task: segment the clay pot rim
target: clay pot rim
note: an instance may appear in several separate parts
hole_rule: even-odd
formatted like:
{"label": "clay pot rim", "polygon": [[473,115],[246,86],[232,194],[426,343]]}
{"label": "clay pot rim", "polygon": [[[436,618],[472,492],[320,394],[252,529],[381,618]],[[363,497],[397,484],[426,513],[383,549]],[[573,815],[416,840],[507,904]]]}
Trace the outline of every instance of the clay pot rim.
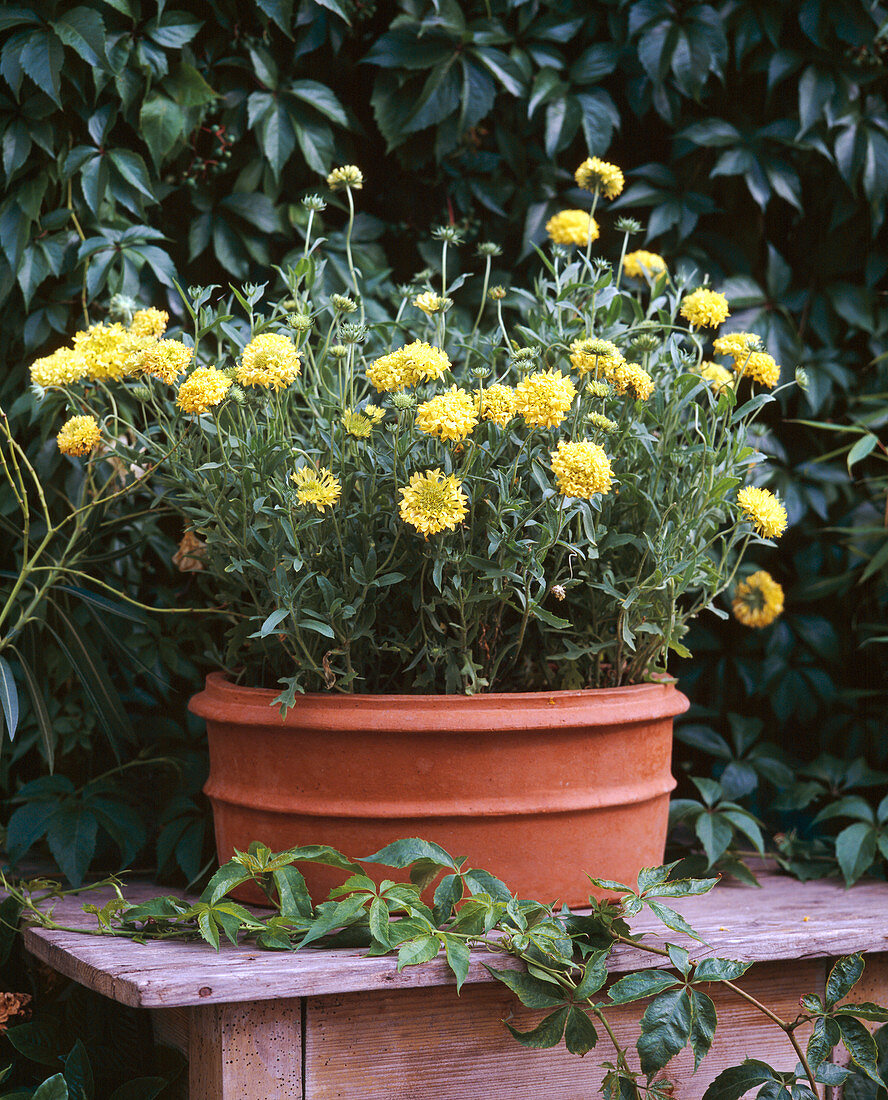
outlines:
{"label": "clay pot rim", "polygon": [[274,689],[247,687],[232,683],[223,671],[208,673],[205,690],[192,697],[188,708],[198,716],[235,725],[246,724],[274,728],[287,727],[333,731],[408,732],[392,713],[410,708],[409,732],[435,732],[457,735],[468,732],[502,733],[572,726],[599,726],[650,721],[683,713],[691,704],[673,683],[652,682],[608,688],[523,692],[481,693],[471,696],[451,694],[344,694],[308,693],[299,696],[284,720],[270,706],[280,692]]}

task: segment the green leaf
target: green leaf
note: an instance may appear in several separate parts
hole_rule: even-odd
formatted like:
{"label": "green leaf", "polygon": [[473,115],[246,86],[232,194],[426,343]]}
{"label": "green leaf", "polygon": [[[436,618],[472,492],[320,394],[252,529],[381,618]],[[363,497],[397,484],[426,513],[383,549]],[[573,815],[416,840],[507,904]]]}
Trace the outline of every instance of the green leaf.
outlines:
{"label": "green leaf", "polygon": [[740,1066],[731,1067],[721,1072],[709,1086],[703,1096],[703,1100],[738,1100],[756,1086],[780,1080],[770,1066],[760,1061],[749,1059]]}
{"label": "green leaf", "polygon": [[709,957],[702,960],[695,965],[693,982],[728,981],[735,981],[745,973],[750,967],[752,963],[713,957]]}
{"label": "green leaf", "polygon": [[570,1053],[583,1056],[596,1045],[598,1037],[597,1032],[588,1013],[573,1005],[569,1011],[564,1035],[566,1047]]}
{"label": "green leaf", "polygon": [[848,1015],[841,1014],[833,1017],[841,1033],[842,1041],[853,1061],[866,1076],[879,1085],[884,1085],[878,1071],[878,1052],[875,1041],[862,1023]]}
{"label": "green leaf", "polygon": [[561,1040],[564,1033],[566,1021],[571,1009],[566,1006],[548,1015],[536,1028],[528,1032],[520,1032],[507,1022],[506,1025],[513,1036],[520,1044],[531,1049],[546,1049],[557,1046]]}
{"label": "green leaf", "polygon": [[444,942],[447,961],[449,966],[456,978],[456,985],[458,994],[468,974],[471,951],[466,941],[453,934],[444,933]]}
{"label": "green leaf", "polygon": [[59,1022],[50,1018],[39,1018],[31,1022],[8,1028],[5,1033],[5,1037],[17,1051],[30,1061],[43,1065],[57,1066],[61,1060]]}
{"label": "green leaf", "polygon": [[825,987],[825,1004],[830,1007],[845,998],[864,973],[865,963],[862,953],[858,952],[851,955],[842,957],[835,962],[830,970]]}
{"label": "green leaf", "polygon": [[701,1062],[709,1051],[716,1031],[717,1023],[717,1015],[713,1001],[706,995],[694,989],[691,994],[693,1014],[690,1038],[690,1044],[694,1053],[694,1073],[698,1069]]}
{"label": "green leaf", "polygon": [[814,1069],[831,1057],[832,1050],[840,1040],[840,1033],[835,1021],[827,1017],[816,1018],[807,1046],[806,1053],[809,1062]]}
{"label": "green leaf", "polygon": [[461,876],[454,874],[444,876],[434,892],[434,904],[436,912],[440,918],[440,923],[447,922],[463,895],[463,885]]}
{"label": "green leaf", "polygon": [[531,1009],[543,1009],[565,1004],[565,996],[549,983],[543,982],[523,971],[513,970],[499,970],[484,963],[485,968],[497,980],[503,983],[518,997],[522,1004]]}
{"label": "green leaf", "polygon": [[219,868],[213,875],[202,892],[199,900],[214,904],[229,893],[235,887],[249,880],[252,876],[241,864],[230,861]]}
{"label": "green leaf", "polygon": [[503,882],[488,872],[483,870],[473,869],[466,872],[463,877],[464,883],[470,894],[474,895],[485,893],[497,900],[508,902],[511,897],[511,893]]}
{"label": "green leaf", "polygon": [[702,938],[691,926],[680,913],[650,898],[646,898],[645,902],[650,910],[671,930],[687,935],[700,942],[705,942]]}
{"label": "green leaf", "polygon": [[346,129],[350,127],[348,116],[346,111],[333,91],[328,87],[316,81],[310,80],[295,80],[288,85],[288,92],[296,98],[307,104],[324,115],[334,123]]}
{"label": "green leaf", "polygon": [[69,1100],[69,1092],[68,1087],[62,1074],[57,1074],[42,1083],[32,1094],[32,1100]]}
{"label": "green leaf", "polygon": [[883,1023],[888,1022],[888,1008],[869,1002],[862,1002],[858,1003],[846,1003],[842,1005],[842,1010],[848,1014],[857,1018]]}
{"label": "green leaf", "polygon": [[583,976],[575,991],[574,996],[577,1001],[583,1001],[587,1000],[602,988],[606,981],[608,976],[606,965],[609,949],[603,949],[592,953],[586,961],[584,967]]}
{"label": "green leaf", "polygon": [[618,1004],[627,1003],[661,993],[680,984],[674,976],[664,971],[654,970],[645,970],[626,975],[618,980],[609,988],[608,993],[612,1002]]}
{"label": "green leaf", "polygon": [[702,844],[710,866],[714,865],[727,849],[733,838],[733,830],[729,821],[721,814],[710,811],[699,816],[695,824],[695,831]]}
{"label": "green leaf", "polygon": [[143,101],[139,117],[141,132],[149,149],[155,169],[159,168],[181,138],[185,135],[187,123],[185,114],[181,106],[166,96],[157,93],[153,93]]}
{"label": "green leaf", "polygon": [[397,968],[399,972],[406,966],[419,964],[430,961],[438,955],[441,945],[440,939],[436,936],[431,934],[424,934],[401,944],[398,953]]}
{"label": "green leaf", "polygon": [[391,843],[372,855],[357,857],[361,863],[378,863],[390,867],[402,869],[419,860],[432,860],[442,867],[448,867],[458,871],[457,866],[452,857],[439,845],[417,838],[406,838]]}
{"label": "green leaf", "polygon": [[857,440],[850,449],[847,458],[847,467],[850,472],[853,465],[862,460],[872,452],[878,444],[878,437],[870,433],[867,433]]}
{"label": "green leaf", "polygon": [[312,900],[307,889],[304,877],[296,867],[286,866],[272,870],[272,876],[278,895],[281,914],[285,916],[310,916],[312,911]]}
{"label": "green leaf", "polygon": [[10,741],[14,739],[18,724],[19,712],[18,693],[11,667],[4,657],[0,656],[0,703]]}
{"label": "green leaf", "polygon": [[858,822],[844,829],[836,838],[836,856],[847,885],[853,885],[870,867],[876,857],[877,849],[877,831],[870,823]]}
{"label": "green leaf", "polygon": [[49,821],[47,831],[47,842],[54,859],[74,887],[81,884],[94,856],[98,829],[98,819],[88,805],[78,799],[72,798],[59,805]]}
{"label": "green leaf", "polygon": [[75,50],[88,65],[97,68],[105,68],[107,63],[105,48],[105,29],[101,14],[82,5],[67,11],[63,11],[52,25],[53,29],[63,43]]}
{"label": "green leaf", "polygon": [[154,194],[152,190],[147,170],[141,156],[129,150],[117,148],[109,151],[108,157],[125,181],[146,197],[154,201]]}
{"label": "green leaf", "polygon": [[93,1073],[88,1054],[82,1041],[78,1038],[64,1062],[64,1076],[71,1100],[93,1100],[94,1090],[94,1082]]}
{"label": "green leaf", "polygon": [[62,106],[60,95],[61,73],[64,62],[64,48],[58,37],[54,34],[42,30],[34,32],[26,41],[19,52],[19,62],[23,71],[27,74],[39,89],[49,95],[58,106]]}
{"label": "green leaf", "polygon": [[0,900],[0,967],[4,967],[9,958],[17,936],[18,924],[22,908],[21,904],[12,896]]}
{"label": "green leaf", "polygon": [[690,1039],[693,1017],[693,1007],[688,991],[684,988],[669,990],[656,996],[644,1013],[641,1020],[641,1035],[636,1043],[642,1071],[647,1075],[651,1075],[664,1067],[673,1056],[683,1049]]}

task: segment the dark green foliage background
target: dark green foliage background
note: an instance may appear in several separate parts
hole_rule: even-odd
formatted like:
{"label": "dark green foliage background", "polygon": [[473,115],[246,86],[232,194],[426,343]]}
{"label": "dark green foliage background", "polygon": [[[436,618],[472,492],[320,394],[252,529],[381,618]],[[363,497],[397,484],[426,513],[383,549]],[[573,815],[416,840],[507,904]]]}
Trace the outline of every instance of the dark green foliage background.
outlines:
{"label": "dark green foliage background", "polygon": [[[704,720],[723,730],[728,711],[763,719],[768,738],[803,760],[823,750],[884,765],[885,647],[861,644],[884,620],[888,540],[879,532],[885,497],[869,456],[848,471],[838,436],[795,421],[867,422],[877,434],[887,420],[885,397],[888,150],[886,7],[863,0],[721,0],[488,1],[218,0],[92,0],[76,6],[50,1],[0,10],[0,161],[0,305],[1,398],[59,485],[68,465],[50,457],[26,387],[26,364],[83,325],[84,303],[97,321],[117,291],[176,311],[172,280],[204,284],[257,278],[301,243],[302,195],[325,190],[323,175],[338,163],[358,163],[368,179],[360,198],[361,264],[391,267],[394,281],[408,280],[423,261],[418,248],[431,225],[454,220],[472,241],[493,239],[505,247],[496,280],[518,283],[551,212],[589,199],[573,186],[572,171],[588,151],[622,165],[628,189],[603,217],[601,252],[616,259],[618,236],[608,228],[615,207],[647,222],[647,247],[710,272],[731,298],[735,320],[760,333],[789,376],[803,365],[811,386],[782,400],[784,416],[763,439],[793,526],[777,551],[758,559],[787,589],[787,614],[764,633],[707,619],[691,639],[696,661],[675,668]],[[126,707],[136,714],[179,713],[200,664],[198,640],[166,622],[134,632],[130,642],[161,679],[115,672]],[[58,772],[70,777],[82,803],[82,784],[115,766],[115,758],[60,657],[48,684],[61,703]],[[190,768],[161,787],[174,832],[166,832],[160,862],[196,870],[199,773]],[[119,583],[164,606],[189,601],[188,580],[164,570],[175,531],[153,532],[144,573],[120,567]],[[47,770],[27,715],[15,754],[5,746],[1,774],[7,796]],[[137,723],[143,750],[189,754],[196,738],[156,719]],[[151,810],[133,792],[132,772],[113,778],[129,807],[153,827]],[[335,199],[323,217],[331,235],[343,224]],[[94,858],[113,865],[115,848],[99,842]],[[117,656],[96,636],[112,666]]]}

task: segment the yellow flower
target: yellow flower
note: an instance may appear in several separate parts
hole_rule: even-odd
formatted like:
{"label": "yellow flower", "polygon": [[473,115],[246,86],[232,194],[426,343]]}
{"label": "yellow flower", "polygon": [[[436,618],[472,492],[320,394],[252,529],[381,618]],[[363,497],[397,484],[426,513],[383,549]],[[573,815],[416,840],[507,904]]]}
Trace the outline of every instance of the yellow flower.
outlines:
{"label": "yellow flower", "polygon": [[624,361],[606,376],[616,392],[622,395],[631,389],[638,400],[645,400],[649,398],[654,388],[654,384],[650,375],[638,365]]}
{"label": "yellow flower", "polygon": [[732,605],[735,618],[744,625],[755,628],[763,628],[771,624],[784,610],[784,592],[782,587],[767,571],[759,570],[737,585]]}
{"label": "yellow flower", "polygon": [[370,418],[375,424],[379,422],[385,417],[385,410],[377,405],[370,403],[368,403],[363,410],[364,415]]}
{"label": "yellow flower", "polygon": [[580,375],[593,373],[600,377],[609,378],[617,368],[625,363],[625,359],[617,346],[613,342],[601,339],[586,338],[571,342],[570,348],[570,362]]}
{"label": "yellow flower", "polygon": [[31,365],[30,374],[32,383],[45,389],[66,386],[81,380],[88,374],[89,366],[83,355],[70,348],[64,347],[58,349],[49,355],[38,359]]}
{"label": "yellow flower", "polygon": [[627,254],[624,258],[624,271],[628,276],[640,278],[652,278],[666,270],[667,265],[663,257],[658,254],[644,250],[637,250]]}
{"label": "yellow flower", "polygon": [[768,538],[777,538],[785,531],[787,524],[787,512],[776,497],[768,490],[755,487],[745,487],[738,492],[738,504],[747,518],[761,535]]}
{"label": "yellow flower", "polygon": [[761,345],[761,338],[755,334],[743,332],[735,332],[721,335],[713,341],[714,354],[731,356],[735,358],[744,357],[749,352],[759,349]]}
{"label": "yellow flower", "polygon": [[288,387],[300,373],[301,367],[299,354],[289,338],[279,334],[261,334],[253,339],[243,351],[240,365],[237,369],[236,380],[242,385],[270,388],[276,390]]}
{"label": "yellow flower", "polygon": [[567,497],[590,499],[597,494],[607,494],[612,485],[612,469],[605,451],[597,444],[589,441],[567,442],[559,439],[556,452],[551,452],[552,468],[556,475],[560,491]]}
{"label": "yellow flower", "polygon": [[436,313],[443,309],[446,299],[440,297],[432,291],[427,291],[416,296],[413,300],[413,305],[421,310],[428,315]]}
{"label": "yellow flower", "polygon": [[586,159],[578,168],[575,173],[575,180],[582,189],[589,191],[599,191],[608,199],[616,198],[624,189],[624,177],[620,168],[613,164],[602,160],[597,157],[592,157]]}
{"label": "yellow flower", "polygon": [[780,381],[781,367],[770,354],[763,352],[752,352],[747,355],[737,357],[734,362],[735,369],[743,375],[752,378],[768,388],[773,388]]}
{"label": "yellow flower", "polygon": [[424,342],[415,341],[378,359],[367,369],[367,377],[379,392],[385,391],[392,392],[416,385],[423,381],[431,381],[439,379],[452,366],[445,352]]}
{"label": "yellow flower", "polygon": [[357,438],[368,438],[372,432],[373,426],[373,422],[368,416],[348,409],[340,419],[347,433]]}
{"label": "yellow flower", "polygon": [[561,423],[571,406],[576,395],[576,389],[571,379],[559,371],[553,369],[548,371],[531,373],[521,380],[516,387],[516,413],[522,416],[527,424],[532,427],[552,428]]}
{"label": "yellow flower", "polygon": [[735,377],[731,372],[722,366],[712,361],[702,361],[699,366],[699,374],[710,383],[710,387],[714,393],[719,394],[729,388],[733,388]]}
{"label": "yellow flower", "polygon": [[586,415],[586,419],[591,425],[608,434],[616,433],[619,429],[619,425],[614,421],[601,413],[593,412]]}
{"label": "yellow flower", "polygon": [[142,336],[151,336],[159,339],[165,332],[169,319],[169,313],[152,307],[134,312],[129,330],[131,334]]}
{"label": "yellow flower", "polygon": [[567,245],[585,246],[588,242],[597,240],[600,235],[599,226],[587,211],[578,209],[562,210],[548,220],[545,228],[551,240],[556,244]]}
{"label": "yellow flower", "polygon": [[723,294],[701,287],[683,299],[680,312],[683,317],[688,320],[692,327],[716,327],[724,321],[730,315],[728,301]]}
{"label": "yellow flower", "polygon": [[174,384],[178,378],[189,366],[194,354],[194,349],[174,340],[155,340],[142,352],[139,363],[141,370],[158,378],[169,385]]}
{"label": "yellow flower", "polygon": [[467,391],[459,389],[454,385],[451,389],[434,397],[418,407],[415,422],[417,427],[426,434],[434,435],[443,440],[461,441],[470,434],[478,424],[477,403]]}
{"label": "yellow flower", "polygon": [[99,324],[91,326],[85,331],[77,332],[74,337],[74,350],[86,360],[88,367],[88,377],[93,380],[117,380],[138,370],[138,356],[152,339],[128,332],[121,323],[115,323],[109,325]]}
{"label": "yellow flower", "polygon": [[64,454],[74,456],[81,456],[88,453],[101,442],[101,432],[94,416],[83,415],[70,418],[63,426],[57,436],[57,443],[60,451]]}
{"label": "yellow flower", "polygon": [[314,469],[305,465],[290,475],[297,488],[297,497],[300,503],[314,505],[319,512],[324,512],[326,508],[334,505],[339,501],[341,494],[341,486],[339,481],[327,467],[321,467]]}
{"label": "yellow flower", "polygon": [[461,481],[453,475],[444,476],[439,468],[423,472],[417,472],[412,475],[407,485],[399,490],[403,497],[400,506],[400,517],[427,537],[446,529],[455,529],[468,513],[467,499],[461,488]]}
{"label": "yellow flower", "polygon": [[484,389],[474,391],[476,406],[479,410],[481,419],[491,421],[504,428],[514,418],[516,410],[516,393],[511,387],[498,384],[494,384]]}
{"label": "yellow flower", "polygon": [[196,415],[205,413],[217,405],[223,400],[232,384],[227,374],[215,368],[197,367],[179,387],[177,398],[177,406],[185,412]]}
{"label": "yellow flower", "polygon": [[356,165],[346,165],[335,169],[327,176],[327,186],[335,192],[344,188],[350,187],[356,190],[363,189],[363,176],[361,171]]}

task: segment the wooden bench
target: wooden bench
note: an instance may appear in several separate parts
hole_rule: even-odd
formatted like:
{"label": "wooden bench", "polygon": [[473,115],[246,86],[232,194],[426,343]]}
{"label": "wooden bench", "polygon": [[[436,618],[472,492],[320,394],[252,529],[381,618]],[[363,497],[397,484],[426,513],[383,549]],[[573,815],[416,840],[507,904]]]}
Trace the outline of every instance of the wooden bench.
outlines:
{"label": "wooden bench", "polygon": [[[506,988],[490,979],[481,959],[501,968],[517,962],[474,950],[469,977],[459,997],[442,959],[398,972],[394,957],[364,958],[357,948],[279,953],[226,945],[217,953],[201,943],[146,943],[30,928],[24,932],[27,950],[66,976],[122,1004],[143,1007],[152,1014],[156,1038],[180,1048],[188,1057],[190,1100],[332,1100],[338,1098],[489,1100],[555,1097],[572,1100],[596,1096],[602,1073],[598,1065],[614,1053],[606,1035],[583,1060],[563,1050],[530,1051],[518,1046],[501,1023],[505,1019],[527,1028],[542,1016],[519,1007]],[[673,903],[712,946],[690,945],[692,958],[706,953],[755,962],[740,984],[783,1018],[795,1018],[801,993],[821,992],[833,958],[859,950],[870,954],[863,979],[852,999],[888,1002],[888,883],[863,883],[847,891],[837,882],[801,882],[770,875],[759,889],[722,884],[708,895]],[[720,1016],[715,1044],[695,1076],[687,1050],[670,1063],[669,1072],[681,1100],[695,1100],[722,1069],[749,1056],[772,1062],[778,1069],[793,1069],[797,1058],[785,1037],[756,1010],[717,985],[710,988]],[[619,1037],[634,1043],[641,1006],[631,1004],[610,1013]],[[633,948],[616,948],[610,968],[620,973],[651,964],[651,957]],[[61,923],[95,927],[73,898],[58,905],[55,918]],[[157,887],[131,886],[126,893],[136,902],[157,893]],[[635,931],[654,930],[656,923],[639,917],[632,923]]]}

